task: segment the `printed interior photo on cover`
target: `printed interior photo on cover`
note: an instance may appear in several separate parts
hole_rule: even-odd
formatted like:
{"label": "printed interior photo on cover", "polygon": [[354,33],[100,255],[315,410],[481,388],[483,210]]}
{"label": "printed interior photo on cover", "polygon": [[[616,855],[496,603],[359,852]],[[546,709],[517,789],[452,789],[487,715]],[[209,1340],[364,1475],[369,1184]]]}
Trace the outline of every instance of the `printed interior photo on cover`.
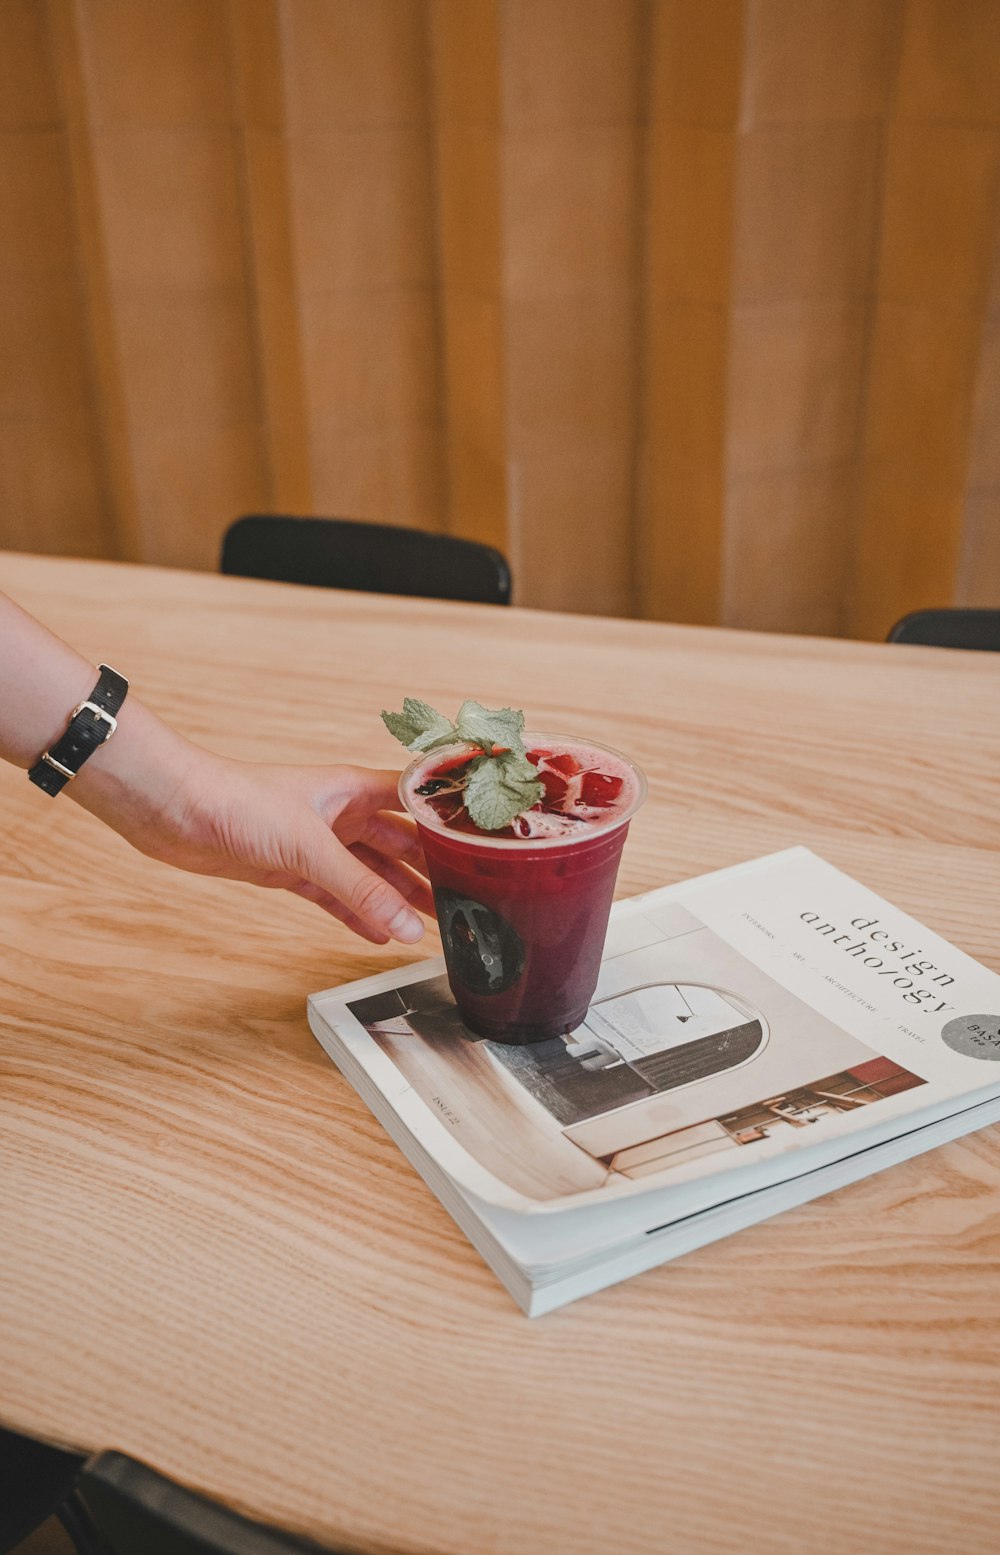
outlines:
{"label": "printed interior photo on cover", "polygon": [[614,1176],[651,1177],[701,1157],[741,1151],[751,1160],[755,1143],[780,1135],[799,1136],[830,1118],[854,1112],[923,1082],[809,1007],[736,951],[680,904],[671,904],[613,923],[597,994],[583,1026],[567,1037],[528,1046],[506,1046],[477,1038],[462,1024],[444,974],[355,1001],[347,1006],[426,1104],[483,1167],[521,1193],[540,1201],[601,1186]]}

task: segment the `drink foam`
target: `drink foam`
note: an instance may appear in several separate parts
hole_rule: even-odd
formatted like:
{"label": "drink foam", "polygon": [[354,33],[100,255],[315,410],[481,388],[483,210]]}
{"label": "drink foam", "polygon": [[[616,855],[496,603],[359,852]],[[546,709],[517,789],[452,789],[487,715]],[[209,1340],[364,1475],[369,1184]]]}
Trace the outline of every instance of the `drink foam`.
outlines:
{"label": "drink foam", "polygon": [[425,796],[416,790],[436,779],[447,780],[450,771],[476,755],[466,746],[457,745],[432,752],[408,768],[399,790],[409,811],[419,823],[435,831],[509,845],[527,842],[567,842],[617,826],[636,809],[644,796],[645,784],[639,772],[624,756],[591,742],[526,734],[523,739],[530,758],[538,756],[537,767],[547,790],[541,806],[518,816],[512,826],[490,833],[475,826],[462,805],[445,820],[442,815],[450,795],[446,788]]}

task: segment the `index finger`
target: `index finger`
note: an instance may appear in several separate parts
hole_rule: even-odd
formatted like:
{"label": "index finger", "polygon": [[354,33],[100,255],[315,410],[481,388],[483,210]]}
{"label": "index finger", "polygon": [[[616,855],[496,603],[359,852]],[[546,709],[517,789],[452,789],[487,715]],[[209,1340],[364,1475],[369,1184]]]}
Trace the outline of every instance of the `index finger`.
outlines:
{"label": "index finger", "polygon": [[[380,810],[400,811],[404,809],[398,793],[398,785],[401,774],[399,770],[369,768],[357,766],[349,768],[353,778],[353,788],[350,804],[372,812]],[[340,768],[341,776],[344,769]]]}

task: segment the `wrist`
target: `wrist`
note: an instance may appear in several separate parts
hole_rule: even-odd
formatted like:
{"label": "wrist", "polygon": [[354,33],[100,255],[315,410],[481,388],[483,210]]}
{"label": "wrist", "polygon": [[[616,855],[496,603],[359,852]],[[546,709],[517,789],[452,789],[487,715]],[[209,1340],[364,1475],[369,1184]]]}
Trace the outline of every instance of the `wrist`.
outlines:
{"label": "wrist", "polygon": [[92,757],[65,791],[79,804],[145,851],[153,851],[144,845],[144,838],[161,837],[181,829],[195,792],[215,758],[179,734],[131,695],[122,707],[115,734]]}
{"label": "wrist", "polygon": [[112,737],[117,727],[117,718],[129,689],[128,679],[103,662],[98,668],[98,678],[89,695],[72,709],[66,729],[29,769],[28,776],[30,781],[51,797],[57,797],[78,774],[90,757]]}

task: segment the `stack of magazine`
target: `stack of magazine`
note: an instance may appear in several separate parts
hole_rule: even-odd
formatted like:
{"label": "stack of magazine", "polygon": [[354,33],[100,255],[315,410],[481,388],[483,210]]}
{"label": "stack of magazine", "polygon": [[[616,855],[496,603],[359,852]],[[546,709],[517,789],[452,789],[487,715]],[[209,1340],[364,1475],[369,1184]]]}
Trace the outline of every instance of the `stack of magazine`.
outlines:
{"label": "stack of magazine", "polygon": [[316,1037],[526,1313],[538,1315],[1000,1119],[1000,978],[805,848],[793,849],[615,904],[598,989],[584,1025],[569,1036],[529,1046],[509,1046],[477,1038],[461,1024],[440,958],[311,996],[308,1016]]}

